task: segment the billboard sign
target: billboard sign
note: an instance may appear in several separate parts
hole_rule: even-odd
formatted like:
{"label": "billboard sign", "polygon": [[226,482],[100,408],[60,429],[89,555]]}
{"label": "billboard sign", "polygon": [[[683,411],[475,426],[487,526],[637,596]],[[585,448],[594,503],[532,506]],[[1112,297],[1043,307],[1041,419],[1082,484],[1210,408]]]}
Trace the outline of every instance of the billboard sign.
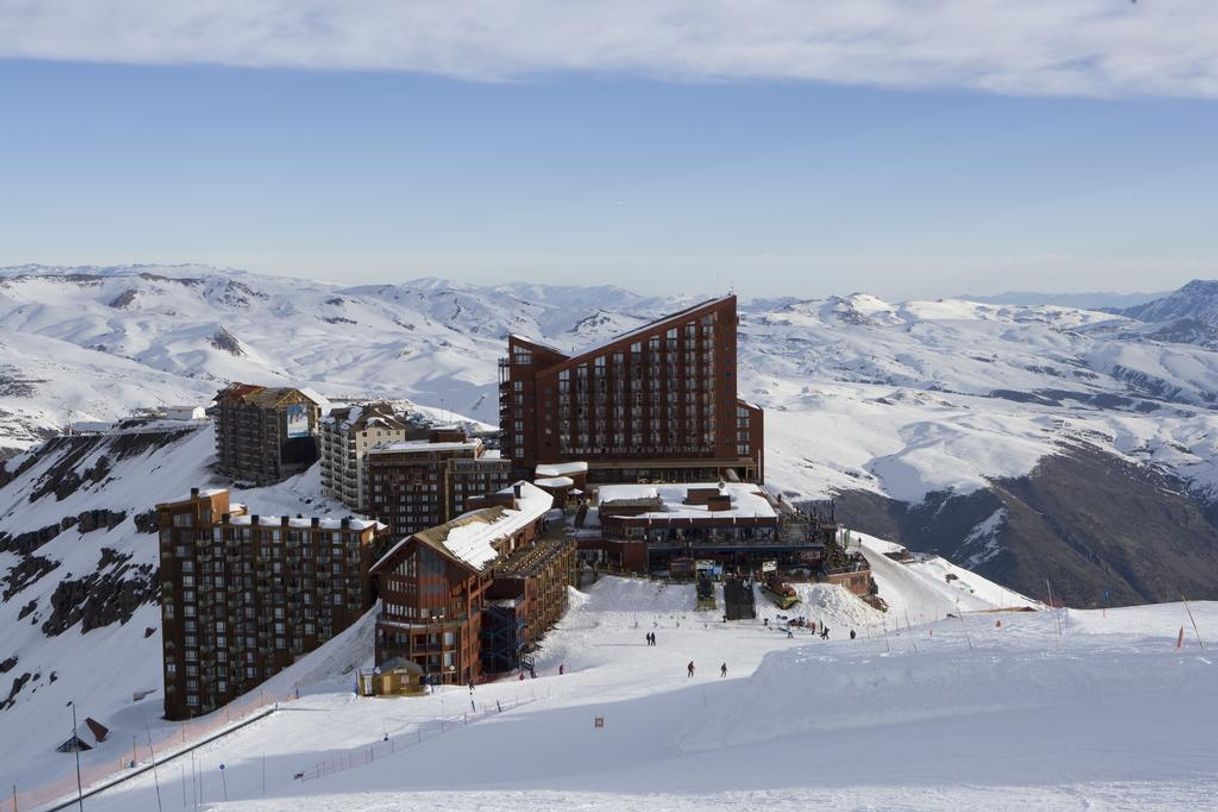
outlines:
{"label": "billboard sign", "polygon": [[773,572],[777,570],[777,561],[769,560],[762,563],[761,569],[763,573],[769,572]]}
{"label": "billboard sign", "polygon": [[287,420],[286,435],[289,439],[310,436],[308,406],[304,404],[294,404],[287,407]]}

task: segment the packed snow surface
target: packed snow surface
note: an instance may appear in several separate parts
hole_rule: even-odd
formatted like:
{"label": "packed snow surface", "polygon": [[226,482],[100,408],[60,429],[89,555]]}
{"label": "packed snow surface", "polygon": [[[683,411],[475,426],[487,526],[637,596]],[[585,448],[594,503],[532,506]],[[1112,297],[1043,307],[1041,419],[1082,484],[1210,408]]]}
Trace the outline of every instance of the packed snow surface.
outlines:
{"label": "packed snow surface", "polygon": [[[697,612],[693,586],[606,577],[573,597],[569,615],[546,637],[535,678],[445,689],[421,698],[361,699],[333,686],[351,681],[319,661],[352,662],[350,640],[336,641],[301,661],[281,678],[304,688],[304,696],[273,715],[195,752],[159,767],[164,808],[189,807],[200,793],[208,808],[252,810],[366,810],[458,808],[705,809],[743,806],[952,809],[1206,808],[1218,790],[1218,738],[1211,733],[1218,702],[1218,673],[1209,654],[1198,647],[1184,605],[1172,604],[1107,611],[1002,611],[1002,607],[1036,607],[1036,603],[972,575],[967,586],[943,577],[956,569],[936,558],[908,565],[884,556],[897,547],[863,537],[867,557],[891,565],[876,573],[890,611],[882,614],[834,585],[800,586],[802,602],[788,613],[830,626],[830,641],[795,626],[788,638],[781,611],[759,598],[757,620],[723,623],[717,612]],[[154,779],[145,774],[88,801],[93,810],[156,809]],[[1218,604],[1191,604],[1202,640],[1218,640]],[[1180,626],[1187,629],[1184,649],[1174,650]],[[644,645],[645,633],[656,632],[657,646]]]}

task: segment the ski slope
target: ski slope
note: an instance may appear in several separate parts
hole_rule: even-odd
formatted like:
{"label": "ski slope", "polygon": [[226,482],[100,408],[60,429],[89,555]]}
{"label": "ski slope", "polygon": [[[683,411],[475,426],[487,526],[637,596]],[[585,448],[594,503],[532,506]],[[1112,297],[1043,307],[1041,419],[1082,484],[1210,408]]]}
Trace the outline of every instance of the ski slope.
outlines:
{"label": "ski slope", "polygon": [[[823,642],[800,628],[788,639],[776,607],[759,601],[757,620],[724,624],[717,613],[696,612],[693,587],[608,577],[573,596],[573,608],[545,642],[536,678],[446,689],[422,698],[356,699],[347,686],[359,629],[309,656],[279,678],[301,685],[304,696],[268,718],[201,749],[193,757],[160,765],[161,807],[234,810],[368,810],[452,808],[711,809],[741,806],[954,809],[1206,808],[1218,787],[1218,741],[1211,728],[1218,705],[1218,673],[1209,654],[1197,648],[1184,606],[1172,604],[1108,611],[992,611],[1031,601],[967,573],[948,583],[949,564],[933,558],[907,566],[882,556],[886,543],[862,538],[890,610],[880,614],[837,587],[801,587],[806,600],[791,611],[830,626],[833,639]],[[87,801],[92,810],[156,809],[156,787],[149,774]],[[1192,604],[1201,638],[1218,641],[1218,604]],[[1189,626],[1184,651],[1173,650],[1180,625]],[[649,648],[642,638],[653,630],[659,645]]]}

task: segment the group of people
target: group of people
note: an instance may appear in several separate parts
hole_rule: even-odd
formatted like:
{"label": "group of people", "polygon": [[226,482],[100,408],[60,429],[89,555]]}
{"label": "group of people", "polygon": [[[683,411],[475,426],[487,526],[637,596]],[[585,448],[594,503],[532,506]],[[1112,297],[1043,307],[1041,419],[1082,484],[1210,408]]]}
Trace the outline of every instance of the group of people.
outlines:
{"label": "group of people", "polygon": [[[695,673],[695,663],[691,660],[687,666],[687,678],[692,678]],[[721,664],[720,673],[720,678],[726,678],[728,671],[726,662]]]}
{"label": "group of people", "polygon": [[645,636],[647,646],[656,646],[656,636],[654,632],[648,632]]}

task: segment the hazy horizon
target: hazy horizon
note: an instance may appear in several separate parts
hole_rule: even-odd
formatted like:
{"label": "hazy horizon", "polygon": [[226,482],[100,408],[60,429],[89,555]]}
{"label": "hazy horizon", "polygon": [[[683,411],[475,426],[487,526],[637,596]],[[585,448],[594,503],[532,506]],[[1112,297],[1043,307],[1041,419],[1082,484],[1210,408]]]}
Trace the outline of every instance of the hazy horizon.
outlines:
{"label": "hazy horizon", "polygon": [[13,122],[0,131],[0,172],[8,192],[0,201],[0,264],[191,261],[357,284],[436,274],[469,281],[612,282],[647,294],[748,285],[759,297],[867,290],[891,299],[1024,290],[1052,292],[1166,290],[1215,272],[1218,244],[1212,190],[1218,187],[1218,5],[1197,0],[1159,3],[858,0],[848,4],[752,3],[747,8],[669,0],[591,6],[543,0],[330,4],[312,0],[214,0],[205,10],[144,0],[50,0],[42,4],[0,4],[0,98]]}

